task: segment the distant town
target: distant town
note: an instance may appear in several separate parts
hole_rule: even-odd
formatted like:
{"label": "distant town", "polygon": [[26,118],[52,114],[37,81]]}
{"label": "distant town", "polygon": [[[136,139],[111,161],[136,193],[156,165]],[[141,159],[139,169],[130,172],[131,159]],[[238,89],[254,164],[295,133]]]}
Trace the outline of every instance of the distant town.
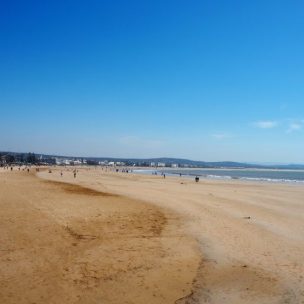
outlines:
{"label": "distant town", "polygon": [[56,156],[51,156],[49,155],[30,153],[0,152],[0,166],[13,165],[47,165],[70,166],[76,166],[87,165],[98,166],[96,165],[105,166],[127,166],[154,167],[170,167],[174,168],[183,167],[188,167],[190,166],[182,163],[172,163],[172,160],[166,161],[168,162],[141,160],[130,160],[126,159],[122,161],[123,160],[117,159],[113,160],[112,158],[107,159],[103,158],[101,159],[93,158]]}
{"label": "distant town", "polygon": [[304,170],[304,164],[264,165],[226,161],[220,162],[209,162],[175,158],[165,158],[136,159],[103,157],[82,157],[62,156],[31,153],[3,152],[0,152],[0,167],[11,165],[45,165],[50,166],[54,165],[63,166],[79,166],[83,165],[92,166],[109,166],[118,167],[122,166],[135,167],[146,167],[161,168],[165,167],[176,168],[227,168],[244,169],[248,168],[257,169],[281,169]]}

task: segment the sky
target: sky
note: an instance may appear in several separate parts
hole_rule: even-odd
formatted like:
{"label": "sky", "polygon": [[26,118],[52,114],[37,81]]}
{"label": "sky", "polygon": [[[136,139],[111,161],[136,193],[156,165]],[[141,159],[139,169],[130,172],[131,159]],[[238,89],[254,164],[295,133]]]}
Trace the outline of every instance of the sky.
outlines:
{"label": "sky", "polygon": [[304,1],[259,0],[255,1],[182,1],[178,0],[128,1],[17,1],[0,1],[0,150],[7,151],[43,153],[60,155],[140,158],[161,157],[175,157],[209,161],[225,161],[304,163]]}

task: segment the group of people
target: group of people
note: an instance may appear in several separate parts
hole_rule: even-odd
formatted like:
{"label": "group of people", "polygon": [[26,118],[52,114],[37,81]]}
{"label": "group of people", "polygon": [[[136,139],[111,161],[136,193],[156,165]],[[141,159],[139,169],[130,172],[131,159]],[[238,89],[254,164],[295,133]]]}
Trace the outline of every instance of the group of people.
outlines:
{"label": "group of people", "polygon": [[[76,178],[77,174],[78,171],[75,169],[74,168],[73,173],[74,178]],[[61,177],[63,176],[63,172],[61,169],[60,173]]]}
{"label": "group of people", "polygon": [[[166,178],[166,174],[163,172],[161,172],[161,176],[163,176],[164,180]],[[156,171],[152,171],[152,175],[158,175],[158,172]],[[199,182],[199,178],[197,175],[195,178],[195,182]],[[182,177],[182,173],[179,173],[179,176]]]}
{"label": "group of people", "polygon": [[[4,169],[13,171],[14,166],[4,166]],[[75,177],[76,179],[78,170],[74,169],[73,172],[74,179]],[[122,169],[121,172],[125,173],[129,173],[129,170],[130,169]],[[22,168],[22,171],[27,170],[27,172],[30,172],[30,170],[27,166],[26,168]],[[163,172],[161,172],[161,174],[165,180],[166,177],[166,174]],[[152,175],[158,175],[158,172],[153,170]],[[199,182],[199,178],[197,175],[195,178],[195,182]],[[61,177],[63,176],[63,172],[61,169],[60,173]],[[48,173],[52,173],[52,171],[53,170],[49,169]],[[36,168],[36,172],[39,172],[39,168]],[[182,177],[182,173],[179,173],[180,177]],[[19,172],[21,169],[19,166],[18,168]],[[116,172],[119,172],[119,169],[116,169]],[[132,171],[132,170],[130,171],[131,173]],[[106,170],[107,172],[107,167]],[[102,169],[103,171],[103,168]]]}
{"label": "group of people", "polygon": [[[14,170],[14,166],[7,166],[9,165],[2,167],[6,170],[14,171],[12,170]],[[22,170],[23,171],[27,170],[25,171],[29,172],[30,171],[29,167],[25,167],[25,168],[18,167],[18,171]]]}
{"label": "group of people", "polygon": [[[25,171],[30,172],[30,168],[28,167],[18,167],[18,171]],[[7,165],[2,167],[6,170],[14,171],[12,170],[14,170],[14,166],[11,166]],[[75,179],[76,178],[78,170],[74,169],[73,171],[73,175]],[[40,170],[40,168],[36,167],[36,172],[39,172]],[[50,169],[49,168],[48,173],[52,173],[52,170]],[[63,171],[60,171],[60,175],[63,176]]]}

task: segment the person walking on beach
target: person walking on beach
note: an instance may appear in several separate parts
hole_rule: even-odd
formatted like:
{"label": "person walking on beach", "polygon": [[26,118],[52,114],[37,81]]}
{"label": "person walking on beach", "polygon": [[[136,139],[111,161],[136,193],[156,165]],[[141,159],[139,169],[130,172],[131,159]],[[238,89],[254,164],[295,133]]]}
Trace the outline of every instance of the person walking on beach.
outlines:
{"label": "person walking on beach", "polygon": [[63,172],[61,171],[60,175],[61,173],[61,178],[63,176]]}
{"label": "person walking on beach", "polygon": [[76,170],[74,170],[74,178],[76,178]]}

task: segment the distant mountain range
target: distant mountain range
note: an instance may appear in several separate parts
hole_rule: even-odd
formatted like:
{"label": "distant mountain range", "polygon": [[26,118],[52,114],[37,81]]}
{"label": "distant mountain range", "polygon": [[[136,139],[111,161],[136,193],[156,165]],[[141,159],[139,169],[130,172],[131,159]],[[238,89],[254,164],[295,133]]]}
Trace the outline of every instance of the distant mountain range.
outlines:
{"label": "distant mountain range", "polygon": [[100,161],[105,161],[105,160],[117,162],[125,162],[148,163],[164,163],[169,165],[176,164],[184,166],[206,168],[236,168],[240,169],[241,168],[264,169],[304,169],[304,164],[283,164],[267,165],[247,163],[227,161],[213,162],[200,161],[188,160],[190,159],[170,158],[165,157],[157,158],[151,158],[143,159],[135,158],[137,159],[121,158],[107,158],[101,157],[101,158],[95,157],[97,158],[85,158]]}
{"label": "distant mountain range", "polygon": [[[304,169],[304,164],[259,164],[238,162],[226,161],[212,162],[200,161],[196,161],[187,159],[175,158],[162,157],[158,158],[124,158],[102,157],[76,157],[72,156],[52,155],[35,153],[37,158],[41,156],[43,159],[52,158],[77,159],[89,160],[98,162],[102,162],[106,161],[111,162],[123,162],[128,165],[132,165],[147,166],[153,163],[164,163],[169,166],[176,164],[182,167],[211,168],[227,168],[231,169],[234,168],[239,169],[243,168],[262,169],[288,169],[299,170]],[[25,156],[29,153],[5,152],[0,151],[0,155],[4,155],[7,154],[16,156],[19,155],[23,155]]]}

